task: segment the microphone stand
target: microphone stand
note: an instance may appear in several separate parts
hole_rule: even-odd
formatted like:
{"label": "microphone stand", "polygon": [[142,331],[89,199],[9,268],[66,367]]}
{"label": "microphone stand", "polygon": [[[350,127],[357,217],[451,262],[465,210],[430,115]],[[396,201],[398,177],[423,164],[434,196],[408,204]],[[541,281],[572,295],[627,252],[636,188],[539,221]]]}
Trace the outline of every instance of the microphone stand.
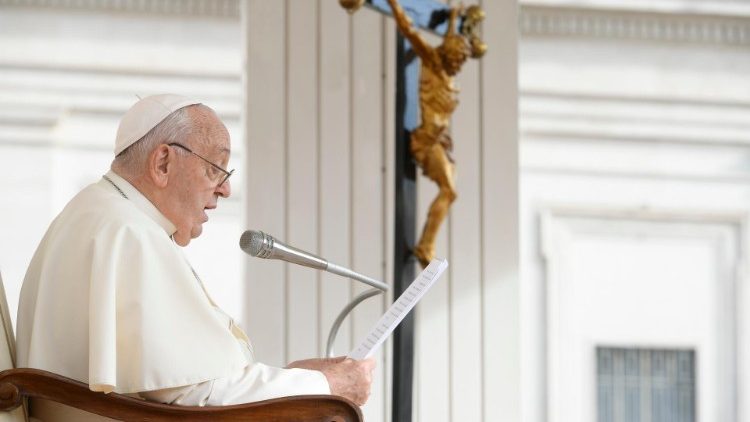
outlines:
{"label": "microphone stand", "polygon": [[240,248],[251,256],[267,259],[279,259],[296,264],[330,272],[352,280],[356,280],[369,285],[374,288],[365,291],[356,296],[351,302],[344,307],[335,320],[329,333],[326,348],[326,357],[334,357],[333,346],[337,333],[343,321],[353,309],[363,301],[377,294],[389,290],[388,285],[382,282],[360,274],[346,268],[327,261],[319,257],[277,241],[271,236],[261,231],[246,230],[240,238]]}
{"label": "microphone stand", "polygon": [[380,293],[387,291],[387,286],[384,288],[375,288],[369,289],[361,293],[351,300],[352,301],[344,307],[335,320],[330,330],[326,346],[326,357],[330,358],[334,357],[333,345],[340,326],[348,314],[358,305],[365,300]]}
{"label": "microphone stand", "polygon": [[327,341],[326,348],[326,357],[334,357],[333,345],[340,326],[351,311],[363,301],[380,293],[386,292],[389,287],[385,283],[357,273],[349,269],[327,262],[325,269],[330,272],[352,280],[356,280],[374,287],[363,292],[353,298],[340,312],[331,327]]}

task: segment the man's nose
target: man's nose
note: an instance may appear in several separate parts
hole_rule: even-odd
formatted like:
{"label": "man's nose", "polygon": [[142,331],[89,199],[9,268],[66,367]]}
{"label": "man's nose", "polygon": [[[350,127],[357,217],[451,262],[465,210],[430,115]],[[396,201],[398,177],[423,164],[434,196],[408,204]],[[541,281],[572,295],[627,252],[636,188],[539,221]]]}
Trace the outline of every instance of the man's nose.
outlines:
{"label": "man's nose", "polygon": [[228,198],[231,194],[231,187],[230,182],[231,181],[227,180],[225,182],[216,188],[215,192],[220,196],[224,198]]}

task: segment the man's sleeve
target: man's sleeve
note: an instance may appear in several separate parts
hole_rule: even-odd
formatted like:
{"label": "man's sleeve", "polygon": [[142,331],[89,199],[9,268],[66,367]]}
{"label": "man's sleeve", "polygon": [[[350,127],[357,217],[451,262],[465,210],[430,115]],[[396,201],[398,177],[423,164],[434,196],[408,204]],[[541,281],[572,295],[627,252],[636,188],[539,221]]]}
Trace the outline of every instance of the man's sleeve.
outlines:
{"label": "man's sleeve", "polygon": [[138,393],[139,396],[150,401],[187,406],[218,406],[240,404],[293,395],[322,394],[330,394],[330,389],[325,376],[321,372],[312,370],[279,368],[257,363],[253,363],[237,373],[230,376],[191,385],[173,388]]}

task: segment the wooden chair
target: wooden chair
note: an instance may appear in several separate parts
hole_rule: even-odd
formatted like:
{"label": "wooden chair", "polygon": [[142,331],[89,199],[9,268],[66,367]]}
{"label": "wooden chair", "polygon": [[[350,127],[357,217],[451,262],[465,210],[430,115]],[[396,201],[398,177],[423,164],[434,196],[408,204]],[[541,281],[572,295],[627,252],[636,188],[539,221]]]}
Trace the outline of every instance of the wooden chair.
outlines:
{"label": "wooden chair", "polygon": [[[132,421],[288,421],[352,422],[362,421],[362,415],[358,406],[343,397],[326,395],[293,396],[240,405],[213,407],[193,407],[166,405],[137,399],[114,393],[106,394],[92,391],[84,383],[42,370],[27,368],[15,368],[15,341],[3,285],[0,277],[0,321],[2,326],[0,344],[0,380],[0,422],[29,422],[28,401],[43,400],[63,404],[59,408],[70,407],[115,420]],[[35,420],[32,403],[31,421]]]}

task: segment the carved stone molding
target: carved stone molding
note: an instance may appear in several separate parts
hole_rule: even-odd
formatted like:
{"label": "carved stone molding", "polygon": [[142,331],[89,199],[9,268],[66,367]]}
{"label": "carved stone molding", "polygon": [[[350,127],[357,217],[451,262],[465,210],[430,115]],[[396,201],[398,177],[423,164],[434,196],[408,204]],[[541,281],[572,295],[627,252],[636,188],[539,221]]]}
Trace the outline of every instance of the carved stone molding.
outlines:
{"label": "carved stone molding", "polygon": [[520,30],[523,36],[532,37],[579,37],[679,43],[710,44],[741,46],[750,45],[750,19],[727,16],[608,10],[579,8],[569,8],[538,6],[522,6],[520,16]]}
{"label": "carved stone molding", "polygon": [[[561,7],[529,4],[520,6],[519,25],[522,35],[528,37],[578,37],[703,44],[750,46],[750,19],[721,15],[664,13],[649,11],[632,11],[575,7]],[[147,14],[214,17],[237,19],[240,14],[240,0],[0,0],[0,7],[26,7]]]}
{"label": "carved stone molding", "polygon": [[239,0],[0,0],[0,7],[14,7],[50,8],[76,10],[111,12],[187,16],[215,17],[224,18],[238,18],[240,13],[239,9],[240,5]]}
{"label": "carved stone molding", "polygon": [[640,144],[683,145],[714,147],[719,145],[730,148],[740,147],[744,149],[750,145],[750,104],[736,101],[714,101],[684,98],[626,97],[611,95],[585,95],[550,93],[522,89],[519,106],[520,114],[519,129],[522,141],[546,141],[576,143],[589,143],[614,142]]}

